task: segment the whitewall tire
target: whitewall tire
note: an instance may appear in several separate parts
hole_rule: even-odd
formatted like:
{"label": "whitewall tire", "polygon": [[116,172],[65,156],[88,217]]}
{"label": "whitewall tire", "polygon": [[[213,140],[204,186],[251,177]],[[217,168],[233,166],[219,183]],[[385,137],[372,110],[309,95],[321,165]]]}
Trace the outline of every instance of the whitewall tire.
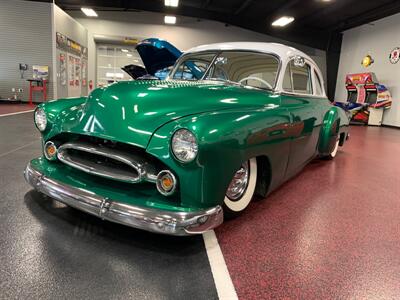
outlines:
{"label": "whitewall tire", "polygon": [[333,150],[331,152],[326,158],[329,159],[334,159],[336,156],[338,151],[339,145],[339,137],[336,141],[335,146]]}
{"label": "whitewall tire", "polygon": [[224,209],[224,212],[227,217],[232,217],[238,214],[247,208],[253,197],[255,191],[257,180],[257,162],[256,158],[252,158],[243,164],[239,170],[235,174],[229,186],[225,196],[223,205]]}

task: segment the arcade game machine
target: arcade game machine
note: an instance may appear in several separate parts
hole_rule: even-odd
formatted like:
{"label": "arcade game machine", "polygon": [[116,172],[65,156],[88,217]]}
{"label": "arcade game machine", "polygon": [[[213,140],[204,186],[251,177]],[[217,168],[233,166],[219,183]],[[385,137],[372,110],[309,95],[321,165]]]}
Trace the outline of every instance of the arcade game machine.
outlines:
{"label": "arcade game machine", "polygon": [[334,104],[350,112],[352,116],[351,120],[351,124],[360,124],[381,126],[383,116],[383,112],[387,109],[391,107],[392,99],[390,93],[387,88],[379,83],[374,73],[368,73],[350,74],[346,76],[346,88],[348,93],[347,102],[337,102]]}

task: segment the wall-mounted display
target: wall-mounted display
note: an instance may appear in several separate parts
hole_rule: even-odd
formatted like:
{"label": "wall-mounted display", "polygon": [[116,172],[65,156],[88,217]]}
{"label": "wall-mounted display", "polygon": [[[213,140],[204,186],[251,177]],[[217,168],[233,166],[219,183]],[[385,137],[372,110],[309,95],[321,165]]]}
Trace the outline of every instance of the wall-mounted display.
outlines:
{"label": "wall-mounted display", "polygon": [[68,38],[64,35],[58,32],[56,34],[56,46],[58,49],[67,50],[68,50]]}
{"label": "wall-mounted display", "polygon": [[361,63],[364,67],[368,67],[374,63],[374,59],[370,56],[372,55],[366,55],[363,59]]}
{"label": "wall-mounted display", "polygon": [[75,73],[74,71],[75,59],[72,55],[68,55],[68,81],[70,86],[74,86],[75,84]]}
{"label": "wall-mounted display", "polygon": [[63,86],[67,85],[67,70],[66,55],[62,53],[60,53],[59,58],[60,63],[59,66],[60,66],[59,68],[60,84]]}
{"label": "wall-mounted display", "polygon": [[32,66],[33,72],[33,76],[32,74],[33,79],[38,79],[47,80],[48,78],[49,72],[49,68],[48,66],[44,66],[34,65]]}
{"label": "wall-mounted display", "polygon": [[84,60],[83,59],[81,64],[82,76],[82,86],[86,86],[87,84],[87,62]]}
{"label": "wall-mounted display", "polygon": [[81,70],[81,62],[80,58],[75,58],[74,70],[75,72],[75,86],[80,86]]}
{"label": "wall-mounted display", "polygon": [[400,59],[400,49],[399,47],[395,47],[397,48],[394,48],[391,52],[389,56],[389,59],[392,64],[396,64]]}

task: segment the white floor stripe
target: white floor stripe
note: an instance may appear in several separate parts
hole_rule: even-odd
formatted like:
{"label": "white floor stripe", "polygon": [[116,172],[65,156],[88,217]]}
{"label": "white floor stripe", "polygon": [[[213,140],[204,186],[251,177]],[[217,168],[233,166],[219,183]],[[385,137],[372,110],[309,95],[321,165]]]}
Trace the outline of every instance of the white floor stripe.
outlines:
{"label": "white floor stripe", "polygon": [[224,300],[238,299],[235,289],[227,268],[224,258],[214,231],[213,230],[203,233],[203,237],[207,254],[211,268],[219,299]]}
{"label": "white floor stripe", "polygon": [[5,114],[0,115],[0,117],[3,117],[8,116],[21,114],[35,111],[33,110],[29,110],[25,111],[17,112]]}
{"label": "white floor stripe", "polygon": [[0,158],[12,153],[16,152],[17,151],[25,148],[28,147],[33,144],[37,142],[38,141],[33,141],[20,147],[14,149],[10,151],[0,154]]}

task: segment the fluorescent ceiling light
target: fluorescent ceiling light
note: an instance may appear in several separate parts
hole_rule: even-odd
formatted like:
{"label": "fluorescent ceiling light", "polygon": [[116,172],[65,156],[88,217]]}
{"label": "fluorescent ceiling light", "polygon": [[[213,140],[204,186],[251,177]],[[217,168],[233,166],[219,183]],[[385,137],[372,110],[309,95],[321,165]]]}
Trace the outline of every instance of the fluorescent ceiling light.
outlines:
{"label": "fluorescent ceiling light", "polygon": [[130,51],[126,49],[121,49],[122,52],[127,53]]}
{"label": "fluorescent ceiling light", "polygon": [[167,24],[175,24],[176,22],[176,17],[174,16],[165,16],[164,18],[164,22]]}
{"label": "fluorescent ceiling light", "polygon": [[179,0],[165,0],[165,6],[178,7],[179,3]]}
{"label": "fluorescent ceiling light", "polygon": [[89,17],[96,17],[98,16],[96,12],[92,9],[90,8],[86,8],[82,7],[81,9],[84,14]]}
{"label": "fluorescent ceiling light", "polygon": [[293,22],[294,21],[294,17],[286,16],[284,16],[276,20],[272,23],[272,26],[281,27],[283,27]]}
{"label": "fluorescent ceiling light", "polygon": [[128,52],[127,57],[132,57],[132,54],[129,54]]}

